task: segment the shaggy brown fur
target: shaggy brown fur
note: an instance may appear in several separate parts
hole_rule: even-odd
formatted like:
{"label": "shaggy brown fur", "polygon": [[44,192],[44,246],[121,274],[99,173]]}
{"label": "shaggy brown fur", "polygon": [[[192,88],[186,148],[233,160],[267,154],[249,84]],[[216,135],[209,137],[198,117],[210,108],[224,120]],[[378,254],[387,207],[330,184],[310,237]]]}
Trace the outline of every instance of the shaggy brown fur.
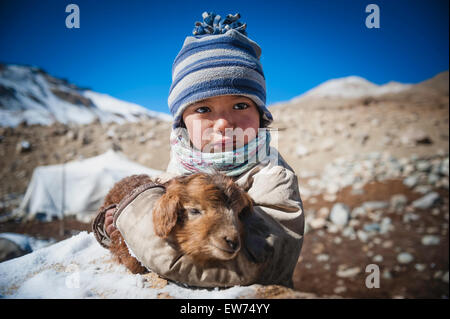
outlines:
{"label": "shaggy brown fur", "polygon": [[[153,214],[154,233],[158,236],[172,240],[183,254],[190,256],[195,262],[201,264],[211,260],[228,260],[234,258],[240,249],[244,230],[240,219],[251,212],[253,203],[251,198],[244,190],[234,183],[232,179],[221,174],[211,174],[198,173],[193,175],[177,177],[163,184],[167,190],[155,204]],[[134,175],[117,182],[107,195],[101,209],[112,204],[117,204],[138,186],[152,182],[159,183],[159,181],[153,181],[148,175]],[[112,244],[110,249],[119,262],[123,264],[133,273],[143,273],[147,270],[131,255],[119,231],[115,231],[111,236]]]}

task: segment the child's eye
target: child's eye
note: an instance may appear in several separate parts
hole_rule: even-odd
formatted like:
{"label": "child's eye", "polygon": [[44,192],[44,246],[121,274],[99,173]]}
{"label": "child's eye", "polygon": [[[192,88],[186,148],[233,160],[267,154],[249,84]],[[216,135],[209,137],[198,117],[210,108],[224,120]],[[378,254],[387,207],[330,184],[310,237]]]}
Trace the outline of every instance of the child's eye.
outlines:
{"label": "child's eye", "polygon": [[239,103],[235,104],[233,108],[236,109],[245,109],[249,107],[249,105],[245,103]]}
{"label": "child's eye", "polygon": [[195,111],[195,112],[200,113],[204,113],[209,112],[211,111],[209,107],[204,106],[197,108]]}

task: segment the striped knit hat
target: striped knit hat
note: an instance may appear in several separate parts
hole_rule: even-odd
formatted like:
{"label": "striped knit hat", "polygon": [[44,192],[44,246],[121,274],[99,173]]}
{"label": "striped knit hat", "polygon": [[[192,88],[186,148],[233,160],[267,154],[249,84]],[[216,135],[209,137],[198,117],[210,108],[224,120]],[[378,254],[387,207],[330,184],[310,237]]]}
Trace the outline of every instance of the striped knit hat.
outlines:
{"label": "striped knit hat", "polygon": [[185,40],[182,48],[176,57],[172,69],[172,83],[169,94],[168,103],[170,110],[174,117],[173,128],[179,127],[182,119],[182,115],[187,106],[198,101],[211,97],[223,95],[241,95],[252,99],[258,107],[263,118],[266,123],[271,123],[273,119],[265,104],[266,100],[266,90],[264,73],[260,61],[261,49],[257,43],[248,38],[245,30],[247,25],[238,21],[240,14],[228,15],[222,22],[220,16],[213,13],[203,12],[203,22],[196,22],[193,32],[193,36],[188,36]]}

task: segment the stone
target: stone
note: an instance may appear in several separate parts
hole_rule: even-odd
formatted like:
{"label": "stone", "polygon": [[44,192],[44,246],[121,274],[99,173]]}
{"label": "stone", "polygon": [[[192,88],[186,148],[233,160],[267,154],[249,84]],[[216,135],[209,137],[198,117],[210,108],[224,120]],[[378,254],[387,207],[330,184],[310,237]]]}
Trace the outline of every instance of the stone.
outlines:
{"label": "stone", "polygon": [[439,270],[435,272],[433,276],[434,279],[438,279],[442,278],[443,274],[444,273],[440,270]]}
{"label": "stone", "polygon": [[417,175],[410,175],[403,180],[403,184],[408,187],[411,188],[415,187],[418,184],[419,180],[419,176]]}
{"label": "stone", "polygon": [[448,157],[442,161],[440,167],[440,174],[441,174],[448,177],[449,175],[449,159]]}
{"label": "stone", "polygon": [[392,274],[390,270],[386,269],[387,270],[384,270],[382,274],[382,278],[385,279],[389,280],[392,279]]}
{"label": "stone", "polygon": [[108,147],[116,152],[120,152],[123,151],[123,150],[119,142],[117,141],[112,141],[111,143],[110,141],[110,146]]}
{"label": "stone", "polygon": [[108,139],[112,139],[116,137],[116,134],[114,128],[110,128],[107,132],[106,134]]}
{"label": "stone", "polygon": [[325,254],[319,254],[316,258],[317,261],[320,262],[325,262],[329,261],[329,255]]}
{"label": "stone", "polygon": [[432,192],[412,202],[412,206],[415,208],[424,209],[428,209],[435,205],[435,204],[439,202],[440,198],[440,194],[436,192]]}
{"label": "stone", "polygon": [[430,175],[429,173],[427,180],[428,184],[433,185],[435,185],[440,179],[440,177],[436,174],[431,173]]}
{"label": "stone", "polygon": [[77,131],[75,131],[71,129],[67,132],[66,137],[68,142],[69,140],[69,142],[75,140],[77,140],[78,136],[78,135]]}
{"label": "stone", "polygon": [[354,267],[350,268],[347,268],[338,270],[336,274],[338,277],[343,278],[348,278],[353,277],[357,275],[361,272],[361,268],[359,267]]}
{"label": "stone", "polygon": [[319,218],[327,219],[329,217],[330,211],[328,207],[322,207],[317,211],[316,216]]}
{"label": "stone", "polygon": [[415,187],[414,187],[413,191],[417,193],[424,194],[426,194],[432,191],[432,187],[429,185],[419,185]]}
{"label": "stone", "polygon": [[377,127],[380,125],[380,120],[376,118],[373,118],[370,122],[372,126]]}
{"label": "stone", "polygon": [[91,135],[89,134],[91,133],[85,132],[83,135],[82,139],[82,143],[83,145],[87,145],[91,143],[92,143],[93,140]]}
{"label": "stone", "polygon": [[347,227],[345,228],[344,228],[342,232],[342,236],[347,237],[353,240],[354,238],[355,240],[356,236],[354,229],[351,227]]}
{"label": "stone", "polygon": [[348,224],[348,226],[353,227],[353,228],[357,227],[362,223],[358,220],[350,220]]}
{"label": "stone", "polygon": [[364,230],[368,232],[379,232],[381,228],[380,225],[381,224],[375,223],[371,223],[369,224],[365,224],[363,227]]}
{"label": "stone", "polygon": [[315,243],[314,243],[312,247],[312,250],[311,250],[313,254],[317,255],[322,253],[325,249],[325,245],[323,243],[319,242]]}
{"label": "stone", "polygon": [[323,151],[329,151],[333,149],[336,144],[336,143],[333,139],[329,138],[326,138],[320,145],[320,150]]}
{"label": "stone", "polygon": [[379,263],[383,262],[384,259],[383,256],[379,255],[375,255],[377,256],[374,256],[372,260],[377,263]]}
{"label": "stone", "polygon": [[323,218],[315,218],[310,221],[309,222],[310,227],[313,229],[318,229],[323,228],[326,224],[326,220]]}
{"label": "stone", "polygon": [[425,160],[421,160],[417,162],[416,165],[417,170],[424,172],[428,172],[431,171],[432,165],[429,161]]}
{"label": "stone", "polygon": [[405,132],[400,138],[401,143],[407,146],[415,146],[419,144],[432,144],[433,142],[429,136],[424,131],[411,128],[411,129]]}
{"label": "stone", "polygon": [[329,183],[326,187],[326,190],[327,194],[334,194],[332,195],[336,194],[339,190],[339,186],[337,184],[333,183]]}
{"label": "stone", "polygon": [[4,238],[0,238],[0,262],[1,262],[15,258],[19,257],[28,253],[29,253],[29,251],[25,251],[14,242],[8,239]]}
{"label": "stone", "polygon": [[403,176],[407,176],[411,175],[414,171],[415,170],[415,166],[411,164],[404,164],[402,172],[403,174]]}
{"label": "stone", "polygon": [[448,177],[443,177],[445,178],[439,179],[441,180],[434,185],[437,187],[441,187],[447,189],[445,190],[449,190],[450,186],[449,179]]}
{"label": "stone", "polygon": [[449,272],[447,271],[442,277],[442,281],[446,283],[447,284],[449,284]]}
{"label": "stone", "polygon": [[424,264],[415,264],[415,269],[420,272],[424,271],[426,269],[426,265]]}
{"label": "stone", "polygon": [[440,242],[440,238],[438,236],[432,235],[426,235],[422,237],[421,241],[423,245],[427,246],[434,245],[438,245]]}
{"label": "stone", "polygon": [[309,150],[304,146],[300,144],[296,146],[296,152],[297,156],[301,157],[305,156],[309,154]]}
{"label": "stone", "polygon": [[364,190],[364,185],[361,183],[355,183],[357,184],[353,184],[352,187],[351,194],[354,195],[364,195],[365,191]]}
{"label": "stone", "polygon": [[351,217],[354,218],[358,218],[360,216],[364,216],[366,213],[365,209],[361,206],[354,208],[351,213]]}
{"label": "stone", "polygon": [[327,232],[330,233],[336,234],[335,233],[339,232],[340,228],[340,226],[338,226],[332,223],[327,223]]}
{"label": "stone", "polygon": [[21,142],[17,144],[16,149],[17,152],[20,153],[30,152],[32,150],[32,146],[30,142],[26,140],[22,140]]}
{"label": "stone", "polygon": [[414,221],[419,219],[420,217],[420,215],[412,213],[405,213],[402,217],[402,221],[405,223],[409,223],[410,221]]}
{"label": "stone", "polygon": [[346,292],[347,290],[348,289],[344,286],[338,286],[340,287],[336,287],[334,290],[335,295],[336,294],[340,294]]}
{"label": "stone", "polygon": [[392,240],[386,240],[386,241],[382,243],[382,247],[386,249],[392,248],[394,243],[393,242]]}
{"label": "stone", "polygon": [[389,207],[389,203],[384,201],[371,201],[367,202],[364,202],[362,205],[365,210],[372,211],[383,209],[385,209]]}
{"label": "stone", "polygon": [[397,255],[397,261],[402,264],[407,264],[413,261],[414,259],[414,257],[409,253],[407,252],[403,252]]}
{"label": "stone", "polygon": [[385,217],[381,220],[380,227],[380,234],[385,234],[389,231],[393,230],[394,226],[393,227],[392,222],[390,218],[389,217]]}
{"label": "stone", "polygon": [[345,131],[346,127],[343,123],[337,123],[334,129],[334,130],[336,133],[340,133],[344,131]]}
{"label": "stone", "polygon": [[337,197],[336,194],[327,194],[323,195],[323,198],[325,201],[332,202],[336,201]]}
{"label": "stone", "polygon": [[350,210],[348,206],[342,203],[336,203],[332,208],[330,215],[330,220],[336,225],[341,226],[345,226],[348,222],[350,214]]}
{"label": "stone", "polygon": [[356,233],[356,234],[360,241],[364,242],[368,242],[367,241],[369,237],[367,233],[361,230],[358,230]]}
{"label": "stone", "polygon": [[356,137],[358,142],[360,143],[358,144],[365,145],[368,139],[369,139],[369,135],[367,133],[364,133],[360,134]]}
{"label": "stone", "polygon": [[397,211],[402,210],[406,205],[408,201],[408,198],[403,194],[396,194],[390,197],[390,207]]}
{"label": "stone", "polygon": [[436,227],[430,226],[432,227],[427,227],[426,230],[427,233],[430,234],[435,234],[439,232],[439,228],[437,227]]}

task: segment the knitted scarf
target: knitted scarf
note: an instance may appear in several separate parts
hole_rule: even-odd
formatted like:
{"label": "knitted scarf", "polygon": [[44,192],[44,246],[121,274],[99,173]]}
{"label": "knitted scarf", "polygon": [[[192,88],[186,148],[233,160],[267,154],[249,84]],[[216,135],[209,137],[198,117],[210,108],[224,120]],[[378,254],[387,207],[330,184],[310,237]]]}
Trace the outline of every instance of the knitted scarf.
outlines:
{"label": "knitted scarf", "polygon": [[240,148],[235,150],[216,153],[205,153],[193,148],[190,144],[190,140],[186,128],[177,128],[172,130],[170,138],[171,149],[177,166],[179,174],[188,174],[200,172],[208,172],[206,173],[219,172],[229,176],[238,176],[245,172],[266,158],[270,155],[270,143],[271,137],[270,132],[266,129],[259,129],[258,135],[246,145]]}

